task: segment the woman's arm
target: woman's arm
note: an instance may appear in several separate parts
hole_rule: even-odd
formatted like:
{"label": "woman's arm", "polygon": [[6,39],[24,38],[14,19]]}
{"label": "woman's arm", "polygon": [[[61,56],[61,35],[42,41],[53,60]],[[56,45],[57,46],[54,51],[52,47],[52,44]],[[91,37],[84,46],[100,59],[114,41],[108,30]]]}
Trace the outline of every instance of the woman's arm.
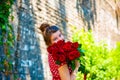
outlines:
{"label": "woman's arm", "polygon": [[65,64],[59,67],[58,69],[60,76],[61,80],[75,80],[77,72],[78,72],[78,69],[80,65],[80,64],[76,59],[75,63],[76,67],[74,71],[70,74],[67,64]]}
{"label": "woman's arm", "polygon": [[72,80],[70,78],[70,74],[67,64],[63,64],[65,65],[60,66],[58,69],[60,76],[61,80]]}

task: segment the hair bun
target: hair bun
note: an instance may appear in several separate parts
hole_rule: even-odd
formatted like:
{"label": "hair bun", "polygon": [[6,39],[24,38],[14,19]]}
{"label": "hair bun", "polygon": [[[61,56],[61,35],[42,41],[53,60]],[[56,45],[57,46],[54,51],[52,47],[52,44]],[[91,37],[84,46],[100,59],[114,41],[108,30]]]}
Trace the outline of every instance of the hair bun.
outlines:
{"label": "hair bun", "polygon": [[49,27],[51,26],[47,23],[42,23],[39,29],[43,32],[45,31],[47,27]]}

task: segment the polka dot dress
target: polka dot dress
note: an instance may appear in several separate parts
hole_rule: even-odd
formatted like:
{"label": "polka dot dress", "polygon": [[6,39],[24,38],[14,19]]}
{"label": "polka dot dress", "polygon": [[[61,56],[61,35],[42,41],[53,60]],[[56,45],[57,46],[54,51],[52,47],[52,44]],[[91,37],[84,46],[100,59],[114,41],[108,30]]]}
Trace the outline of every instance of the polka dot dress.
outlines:
{"label": "polka dot dress", "polygon": [[[53,59],[52,55],[49,53],[48,56],[48,60],[50,68],[51,74],[52,72],[52,78],[53,76],[52,80],[61,80],[60,77],[58,70],[59,67],[67,63],[62,63],[61,65],[57,65]],[[71,74],[72,70],[69,66],[69,70]]]}

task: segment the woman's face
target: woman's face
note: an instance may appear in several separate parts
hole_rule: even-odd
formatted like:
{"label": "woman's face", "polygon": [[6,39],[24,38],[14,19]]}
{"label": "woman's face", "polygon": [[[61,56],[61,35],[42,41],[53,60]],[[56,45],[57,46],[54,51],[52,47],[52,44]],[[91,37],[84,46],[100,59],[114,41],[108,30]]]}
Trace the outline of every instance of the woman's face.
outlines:
{"label": "woman's face", "polygon": [[51,42],[52,44],[58,42],[60,40],[64,40],[64,37],[60,31],[59,29],[58,31],[57,31],[51,35]]}

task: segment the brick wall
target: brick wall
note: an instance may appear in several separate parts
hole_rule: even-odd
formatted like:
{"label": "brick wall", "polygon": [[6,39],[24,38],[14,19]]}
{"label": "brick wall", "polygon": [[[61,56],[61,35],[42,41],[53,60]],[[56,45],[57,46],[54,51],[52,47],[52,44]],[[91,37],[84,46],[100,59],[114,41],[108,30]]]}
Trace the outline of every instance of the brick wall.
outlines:
{"label": "brick wall", "polygon": [[20,78],[23,80],[27,79],[28,80],[43,80],[41,79],[47,80],[51,80],[51,72],[50,72],[48,63],[47,59],[47,55],[46,46],[40,31],[38,29],[41,23],[46,22],[50,24],[55,24],[59,26],[63,32],[64,35],[67,40],[71,40],[72,32],[72,26],[76,26],[78,30],[79,29],[83,27],[86,31],[90,29],[92,29],[94,34],[95,40],[98,41],[105,39],[108,43],[110,46],[114,46],[117,41],[120,41],[120,11],[119,0],[97,0],[99,1],[93,0],[15,0],[14,5],[12,9],[13,10],[14,20],[12,23],[14,27],[16,37],[19,38],[18,42],[16,38],[16,40],[18,44],[15,49],[19,52],[17,54],[19,55],[18,62],[18,70]]}

